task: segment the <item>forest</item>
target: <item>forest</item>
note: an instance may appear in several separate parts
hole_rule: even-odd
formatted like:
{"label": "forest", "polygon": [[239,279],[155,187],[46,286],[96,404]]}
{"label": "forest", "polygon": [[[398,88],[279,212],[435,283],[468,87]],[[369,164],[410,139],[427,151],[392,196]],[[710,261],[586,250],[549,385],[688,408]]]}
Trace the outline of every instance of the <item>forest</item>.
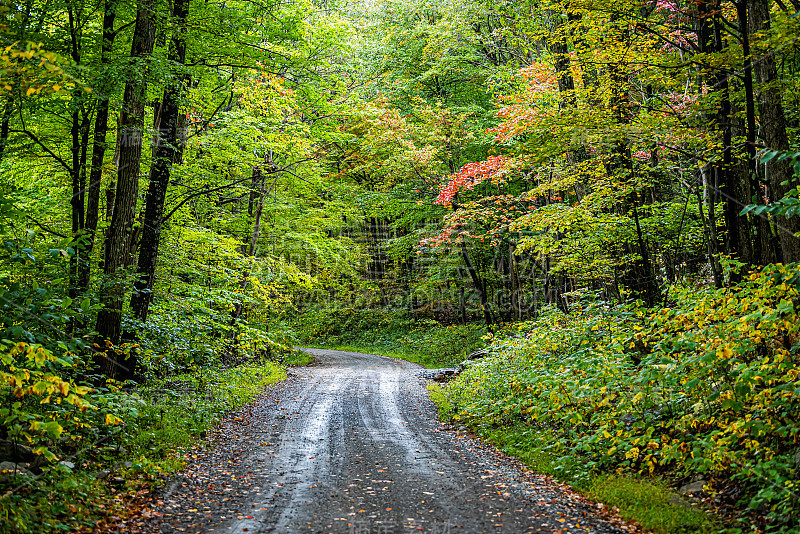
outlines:
{"label": "forest", "polygon": [[433,369],[463,364],[457,379],[430,388],[442,418],[467,428],[545,473],[605,500],[603,488],[650,483],[653,493],[701,483],[692,502],[711,515],[695,523],[647,527],[659,532],[796,532],[800,525],[800,195],[800,1],[784,0],[0,0],[0,530],[7,532],[95,532],[133,510],[232,409],[248,404],[267,385],[285,379],[287,366],[310,363],[295,346],[340,347],[409,359]]}

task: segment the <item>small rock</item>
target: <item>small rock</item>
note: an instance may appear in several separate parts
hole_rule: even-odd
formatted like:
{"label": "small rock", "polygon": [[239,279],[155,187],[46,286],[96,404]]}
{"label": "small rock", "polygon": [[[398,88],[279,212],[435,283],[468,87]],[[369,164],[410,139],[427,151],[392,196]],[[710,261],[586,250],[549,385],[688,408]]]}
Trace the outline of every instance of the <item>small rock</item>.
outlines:
{"label": "small rock", "polygon": [[15,474],[25,476],[34,476],[33,473],[19,464],[14,464],[16,463],[8,461],[0,462],[0,475],[4,475],[7,476]]}
{"label": "small rock", "polygon": [[112,472],[108,470],[101,470],[94,474],[94,477],[98,480],[102,480],[109,476]]}
{"label": "small rock", "polygon": [[128,461],[124,461],[122,462],[118,462],[114,464],[113,469],[114,471],[121,469],[128,469],[132,467],[132,462]]}
{"label": "small rock", "polygon": [[679,507],[686,508],[692,508],[690,504],[687,501],[676,495],[670,495],[669,498],[670,502],[675,505]]}
{"label": "small rock", "polygon": [[121,477],[113,477],[112,480],[114,483],[119,484],[123,484],[125,481],[125,479]]}
{"label": "small rock", "polygon": [[58,466],[59,465],[66,467],[71,470],[72,470],[75,468],[75,464],[71,462],[65,460],[63,461],[58,462]]}
{"label": "small rock", "polygon": [[446,375],[440,373],[435,375],[434,374],[433,380],[437,382],[443,382],[447,381],[447,379]]}
{"label": "small rock", "polygon": [[707,485],[707,481],[703,480],[699,480],[685,485],[680,488],[679,492],[683,494],[688,494],[699,493],[704,491],[704,486]]}
{"label": "small rock", "polygon": [[15,461],[30,462],[35,460],[39,456],[28,447],[19,443],[16,443],[10,440],[0,440],[0,459]]}

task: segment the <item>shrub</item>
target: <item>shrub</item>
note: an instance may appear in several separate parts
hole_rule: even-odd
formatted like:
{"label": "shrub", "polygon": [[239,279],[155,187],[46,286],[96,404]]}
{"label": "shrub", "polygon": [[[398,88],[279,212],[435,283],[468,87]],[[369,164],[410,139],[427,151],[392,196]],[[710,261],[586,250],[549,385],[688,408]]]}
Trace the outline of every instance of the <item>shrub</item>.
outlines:
{"label": "shrub", "polygon": [[580,479],[603,472],[634,472],[685,479],[692,475],[703,476],[720,499],[738,500],[740,505],[763,512],[764,523],[773,531],[790,532],[800,526],[800,504],[796,490],[800,433],[800,370],[798,359],[800,321],[796,314],[800,276],[796,267],[777,265],[749,274],[744,282],[734,287],[721,289],[678,286],[670,288],[670,306],[653,312],[638,302],[611,308],[585,302],[568,316],[552,309],[533,321],[516,325],[495,340],[491,348],[494,355],[470,366],[446,391],[460,409],[454,417],[480,429],[517,422],[536,429],[542,449],[554,454],[564,469],[563,476]]}

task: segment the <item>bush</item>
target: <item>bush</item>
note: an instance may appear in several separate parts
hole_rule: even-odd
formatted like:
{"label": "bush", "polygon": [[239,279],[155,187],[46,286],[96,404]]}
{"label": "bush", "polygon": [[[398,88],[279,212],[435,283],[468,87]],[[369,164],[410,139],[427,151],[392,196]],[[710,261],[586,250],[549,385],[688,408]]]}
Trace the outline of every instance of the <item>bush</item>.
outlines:
{"label": "bush", "polygon": [[678,286],[670,288],[670,306],[653,312],[639,303],[613,307],[585,303],[568,316],[551,309],[536,320],[513,326],[490,347],[494,355],[471,365],[446,391],[459,410],[453,417],[479,429],[519,423],[536,430],[540,448],[555,456],[563,477],[579,481],[600,473],[627,472],[665,476],[679,483],[693,475],[705,478],[716,497],[762,513],[763,525],[776,532],[794,532],[800,525],[800,504],[796,491],[800,434],[800,370],[798,356],[800,323],[796,310],[800,277],[796,267],[778,265],[751,274],[738,286],[721,289]]}
{"label": "bush", "polygon": [[[0,522],[5,532],[21,534],[72,531],[82,526],[93,529],[103,517],[123,516],[131,498],[162,480],[162,476],[183,466],[183,453],[200,443],[226,412],[249,403],[268,385],[285,379],[284,367],[272,362],[253,362],[241,367],[226,369],[210,369],[151,382],[128,392],[116,386],[89,388],[75,386],[44,370],[48,366],[55,369],[62,363],[40,347],[16,346],[2,352],[3,363],[13,356],[15,364],[4,367],[0,376],[6,383],[15,382],[2,391],[4,399],[12,399],[11,409],[0,412],[5,434],[34,446],[53,461],[37,476],[0,477]],[[68,400],[62,393],[67,384],[84,403]],[[53,388],[48,402],[37,392],[44,387]],[[19,366],[26,361],[40,362],[26,370]],[[27,460],[20,467],[39,470]]]}
{"label": "bush", "polygon": [[[31,447],[34,453],[52,461],[56,457],[49,447],[49,443],[60,438],[64,432],[79,431],[87,425],[87,419],[82,412],[98,409],[86,397],[92,389],[61,378],[67,369],[73,365],[72,358],[68,355],[58,358],[41,346],[19,342],[0,344],[0,420],[0,438]],[[117,422],[112,415],[106,422]]]}

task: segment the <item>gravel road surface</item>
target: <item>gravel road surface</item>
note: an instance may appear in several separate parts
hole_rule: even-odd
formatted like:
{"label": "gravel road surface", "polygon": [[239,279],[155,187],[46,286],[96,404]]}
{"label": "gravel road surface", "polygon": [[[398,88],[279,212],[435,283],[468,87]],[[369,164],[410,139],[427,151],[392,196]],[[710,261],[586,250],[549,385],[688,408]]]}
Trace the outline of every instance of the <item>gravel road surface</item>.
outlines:
{"label": "gravel road surface", "polygon": [[340,351],[307,349],[317,359],[313,366],[293,370],[290,379],[272,388],[251,407],[225,420],[214,448],[197,454],[182,476],[160,495],[156,507],[145,512],[144,532],[246,533],[282,533],[395,534],[416,532],[431,533],[621,532],[598,515],[598,508],[548,479],[520,471],[504,456],[439,423],[420,376],[422,368],[412,363],[379,356]]}

